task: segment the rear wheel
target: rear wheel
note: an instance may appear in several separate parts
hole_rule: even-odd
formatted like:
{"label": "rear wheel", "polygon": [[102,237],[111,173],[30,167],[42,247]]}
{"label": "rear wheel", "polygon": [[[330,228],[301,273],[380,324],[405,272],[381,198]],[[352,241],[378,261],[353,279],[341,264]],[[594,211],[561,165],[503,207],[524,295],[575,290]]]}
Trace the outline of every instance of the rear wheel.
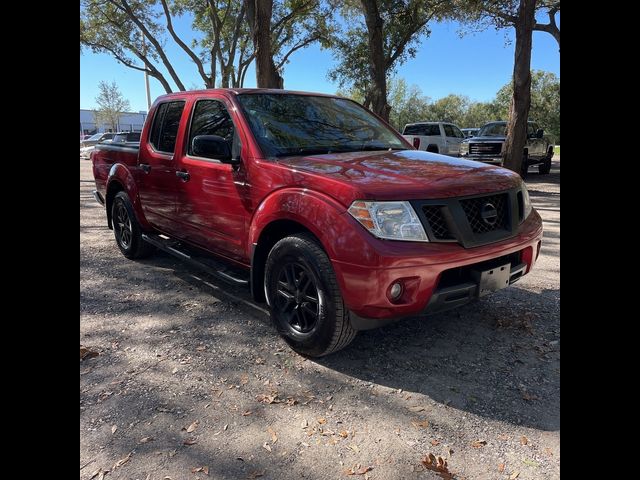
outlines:
{"label": "rear wheel", "polygon": [[154,247],[142,239],[142,230],[138,222],[131,202],[126,192],[122,191],[116,194],[113,201],[112,210],[112,221],[115,238],[118,246],[124,256],[130,259],[144,258],[153,252]]}
{"label": "rear wheel", "polygon": [[521,167],[521,171],[520,174],[523,179],[527,177],[529,164],[528,158],[528,154],[526,152],[523,156]]}
{"label": "rear wheel", "polygon": [[433,144],[429,144],[426,149],[427,152],[438,153],[439,153],[439,149],[437,145]]}
{"label": "rear wheel", "polygon": [[355,338],[356,332],[351,325],[349,313],[344,304],[330,260],[315,238],[307,234],[296,234],[284,238],[276,243],[269,254],[265,270],[265,292],[270,308],[272,320],[279,333],[295,352],[312,357],[318,357],[332,353],[345,347]]}
{"label": "rear wheel", "polygon": [[551,165],[553,154],[553,149],[550,149],[550,150],[544,160],[539,166],[539,173],[542,174],[548,174],[550,173]]}

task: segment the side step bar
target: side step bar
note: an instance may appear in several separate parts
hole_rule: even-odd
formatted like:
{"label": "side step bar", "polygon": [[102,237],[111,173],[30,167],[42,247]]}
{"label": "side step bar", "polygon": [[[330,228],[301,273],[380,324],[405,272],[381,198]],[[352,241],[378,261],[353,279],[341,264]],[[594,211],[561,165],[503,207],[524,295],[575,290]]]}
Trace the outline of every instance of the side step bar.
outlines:
{"label": "side step bar", "polygon": [[142,235],[143,240],[172,255],[201,270],[207,273],[223,280],[233,285],[240,286],[245,286],[249,284],[248,273],[246,278],[242,278],[242,272],[236,271],[213,259],[193,255],[191,252],[179,249],[180,243],[163,235],[142,234]]}

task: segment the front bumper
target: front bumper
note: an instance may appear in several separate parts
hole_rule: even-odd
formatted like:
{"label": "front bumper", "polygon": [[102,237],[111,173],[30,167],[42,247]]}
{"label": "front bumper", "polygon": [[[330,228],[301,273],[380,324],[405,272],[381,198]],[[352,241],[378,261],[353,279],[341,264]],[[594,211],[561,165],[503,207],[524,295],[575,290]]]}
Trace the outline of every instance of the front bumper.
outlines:
{"label": "front bumper", "polygon": [[[533,212],[519,228],[516,236],[502,241],[467,249],[456,243],[427,243],[419,245],[406,246],[406,256],[402,256],[403,242],[393,242],[396,251],[387,251],[379,257],[379,267],[361,266],[337,261],[333,263],[346,306],[352,313],[354,327],[358,329],[374,328],[395,319],[437,312],[460,306],[478,297],[478,283],[473,281],[472,272],[478,268],[484,269],[496,263],[511,263],[510,285],[531,270],[539,254],[542,236],[542,222],[537,212]],[[392,302],[388,295],[391,284],[400,281],[403,285],[403,293],[398,301]]]}
{"label": "front bumper", "polygon": [[489,164],[501,166],[503,165],[503,161],[502,157],[491,156],[477,155],[470,155],[461,155],[461,158],[467,160],[476,161]]}

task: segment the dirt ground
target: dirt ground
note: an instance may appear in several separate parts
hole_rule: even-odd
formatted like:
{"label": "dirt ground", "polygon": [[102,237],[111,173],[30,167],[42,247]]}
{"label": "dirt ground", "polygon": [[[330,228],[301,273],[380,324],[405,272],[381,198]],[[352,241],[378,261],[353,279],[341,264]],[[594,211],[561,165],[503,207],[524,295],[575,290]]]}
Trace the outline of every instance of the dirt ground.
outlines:
{"label": "dirt ground", "polygon": [[[80,478],[128,479],[150,480],[207,479],[335,479],[339,478],[398,479],[559,479],[560,450],[559,388],[560,366],[559,284],[560,162],[556,157],[551,175],[539,176],[533,169],[527,180],[532,201],[544,219],[545,230],[541,256],[533,272],[513,286],[460,309],[422,319],[409,319],[379,330],[361,332],[348,349],[319,360],[306,360],[290,351],[271,326],[264,312],[250,304],[247,292],[231,288],[162,253],[142,261],[126,261],[117,248],[103,210],[90,194],[94,185],[89,161],[80,160],[80,344],[100,354],[80,361]],[[452,477],[429,470],[420,461],[430,453],[447,461]]]}

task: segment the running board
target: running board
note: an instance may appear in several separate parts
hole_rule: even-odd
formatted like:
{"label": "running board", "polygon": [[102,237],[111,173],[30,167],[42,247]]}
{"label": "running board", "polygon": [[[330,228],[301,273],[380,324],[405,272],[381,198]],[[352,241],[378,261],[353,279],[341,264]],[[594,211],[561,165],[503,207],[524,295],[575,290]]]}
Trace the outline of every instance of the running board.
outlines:
{"label": "running board", "polygon": [[151,235],[142,233],[143,240],[201,270],[234,285],[245,286],[249,284],[248,273],[246,278],[242,278],[241,272],[226,266],[217,260],[194,255],[190,252],[179,249],[181,245],[179,241],[170,238],[163,235]]}

